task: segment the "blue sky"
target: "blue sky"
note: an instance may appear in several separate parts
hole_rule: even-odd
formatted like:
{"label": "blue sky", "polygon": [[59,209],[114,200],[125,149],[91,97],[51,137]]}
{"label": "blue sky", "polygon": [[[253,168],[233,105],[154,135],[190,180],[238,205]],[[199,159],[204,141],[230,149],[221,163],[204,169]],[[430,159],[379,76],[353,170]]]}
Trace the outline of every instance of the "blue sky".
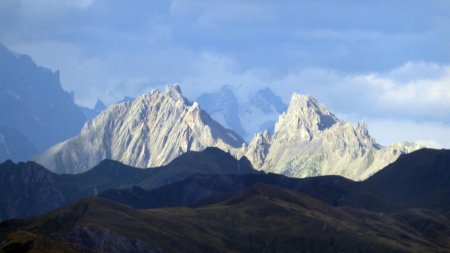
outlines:
{"label": "blue sky", "polygon": [[172,1],[52,0],[1,0],[0,5],[0,41],[14,50],[31,55],[38,64],[54,69],[60,69],[62,85],[67,91],[75,90],[77,103],[92,106],[98,97],[110,104],[126,95],[136,96],[152,88],[159,88],[167,83],[180,82],[186,96],[193,98],[206,91],[212,91],[223,85],[239,86],[244,91],[269,86],[288,103],[292,92],[306,93],[316,97],[341,117],[353,122],[361,120],[367,121],[372,135],[383,144],[401,140],[422,141],[450,148],[450,0],[359,1],[321,0],[299,1],[210,1],[176,0]]}

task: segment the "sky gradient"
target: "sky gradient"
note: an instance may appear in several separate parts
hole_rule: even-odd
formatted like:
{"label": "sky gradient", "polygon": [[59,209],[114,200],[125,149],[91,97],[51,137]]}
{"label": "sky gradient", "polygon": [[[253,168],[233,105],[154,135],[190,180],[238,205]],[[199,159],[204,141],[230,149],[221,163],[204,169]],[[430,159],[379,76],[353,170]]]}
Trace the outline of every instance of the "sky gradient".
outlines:
{"label": "sky gradient", "polygon": [[204,92],[213,91],[224,85],[239,86],[243,96],[254,90],[268,85],[288,103],[293,91],[316,97],[340,117],[353,122],[366,121],[373,136],[383,144],[404,140],[416,141],[450,148],[450,4],[449,0],[357,1],[316,0],[306,1],[252,1],[211,1],[175,0],[171,1],[55,0],[2,0],[0,4],[0,42],[18,52],[28,54],[40,65],[61,70],[61,81],[64,89],[75,92],[76,103],[92,106],[98,97],[110,104],[126,96],[136,96],[152,88],[160,88],[167,83],[180,83],[185,95],[192,99]]}

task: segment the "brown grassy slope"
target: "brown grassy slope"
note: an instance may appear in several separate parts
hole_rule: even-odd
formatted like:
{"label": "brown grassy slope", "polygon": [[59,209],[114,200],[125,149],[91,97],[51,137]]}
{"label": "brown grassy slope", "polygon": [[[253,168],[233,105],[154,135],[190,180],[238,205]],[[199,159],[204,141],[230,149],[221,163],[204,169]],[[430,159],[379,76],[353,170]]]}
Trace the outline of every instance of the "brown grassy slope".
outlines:
{"label": "brown grassy slope", "polygon": [[[426,231],[407,223],[417,218],[409,218],[407,222],[400,222],[399,217],[421,217],[416,213],[405,215],[391,216],[345,208],[334,208],[325,203],[297,192],[263,184],[257,184],[242,192],[234,195],[220,203],[197,209],[177,208],[138,210],[100,198],[89,198],[73,204],[46,215],[26,220],[16,220],[5,222],[0,225],[0,239],[2,252],[27,246],[36,252],[43,252],[39,245],[46,245],[50,248],[49,252],[58,252],[74,250],[100,252],[450,252],[445,250],[449,245],[445,235],[450,233],[441,230],[438,242],[423,235]],[[442,217],[443,226],[448,226],[448,218]]]}

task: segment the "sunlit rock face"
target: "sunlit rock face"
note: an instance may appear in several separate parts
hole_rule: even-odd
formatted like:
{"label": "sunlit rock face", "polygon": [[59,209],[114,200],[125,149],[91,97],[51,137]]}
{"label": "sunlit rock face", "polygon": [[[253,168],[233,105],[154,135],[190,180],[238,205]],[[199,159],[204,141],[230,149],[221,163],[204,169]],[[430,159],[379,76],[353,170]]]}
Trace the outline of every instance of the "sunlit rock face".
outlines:
{"label": "sunlit rock face", "polygon": [[226,151],[237,153],[244,142],[240,137],[230,130],[224,128],[210,117],[206,112],[202,111],[196,102],[191,103],[184,98],[178,85],[166,86],[164,91],[154,90],[129,102],[124,102],[110,107],[92,120],[85,124],[80,135],[54,146],[44,153],[36,158],[37,162],[58,173],[79,173],[87,170],[106,158],[113,159],[132,166],[144,168],[158,166],[166,164],[181,154],[190,150],[199,151],[209,147],[218,147]]}
{"label": "sunlit rock face", "polygon": [[369,134],[367,127],[364,123],[358,123],[356,127],[349,123],[339,119],[313,97],[303,95],[293,94],[288,110],[280,116],[272,136],[267,132],[257,133],[248,146],[244,147],[242,155],[246,155],[255,168],[260,170],[282,174],[295,177],[304,177],[324,175],[339,175],[356,180],[363,180],[397,159],[400,154],[408,153],[419,148],[419,146],[411,143],[398,143],[385,147],[377,143]]}

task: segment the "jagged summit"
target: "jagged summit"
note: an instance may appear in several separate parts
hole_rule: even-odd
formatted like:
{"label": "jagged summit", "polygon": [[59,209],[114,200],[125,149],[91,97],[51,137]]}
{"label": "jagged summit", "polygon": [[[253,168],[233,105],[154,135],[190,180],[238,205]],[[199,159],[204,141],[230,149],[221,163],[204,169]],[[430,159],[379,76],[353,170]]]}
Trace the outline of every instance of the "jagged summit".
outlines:
{"label": "jagged summit", "polygon": [[122,103],[111,106],[97,117],[85,124],[79,136],[57,145],[35,159],[52,170],[58,172],[77,173],[85,171],[104,159],[113,159],[134,167],[151,167],[165,165],[179,155],[190,150],[199,151],[209,147],[218,147],[226,151],[230,150],[239,149],[244,141],[233,132],[223,127],[215,121],[195,103],[190,104],[182,95],[180,87],[176,85],[168,85],[163,91],[153,90],[128,103]]}
{"label": "jagged summit", "polygon": [[[165,89],[165,93],[172,97],[176,99],[181,100],[185,102],[187,102],[187,101],[183,96],[180,85],[178,84],[172,84],[170,85],[166,85]],[[159,91],[157,90],[153,90],[157,92]]]}
{"label": "jagged summit", "polygon": [[293,134],[291,137],[305,141],[312,140],[313,137],[320,132],[331,127],[341,121],[324,106],[311,96],[294,93],[287,111],[281,115],[275,126],[275,135],[280,135],[286,132]]}
{"label": "jagged summit", "polygon": [[354,180],[361,180],[366,178],[397,159],[400,154],[407,153],[419,148],[416,144],[400,143],[385,147],[377,143],[370,135],[366,123],[359,123],[355,126],[348,122],[339,119],[317,100],[311,96],[294,93],[286,112],[280,116],[275,126],[275,130],[273,135],[266,133],[257,134],[248,146],[244,147],[244,155],[248,157],[254,167],[261,170],[297,177],[303,177],[325,175],[341,175]]}

